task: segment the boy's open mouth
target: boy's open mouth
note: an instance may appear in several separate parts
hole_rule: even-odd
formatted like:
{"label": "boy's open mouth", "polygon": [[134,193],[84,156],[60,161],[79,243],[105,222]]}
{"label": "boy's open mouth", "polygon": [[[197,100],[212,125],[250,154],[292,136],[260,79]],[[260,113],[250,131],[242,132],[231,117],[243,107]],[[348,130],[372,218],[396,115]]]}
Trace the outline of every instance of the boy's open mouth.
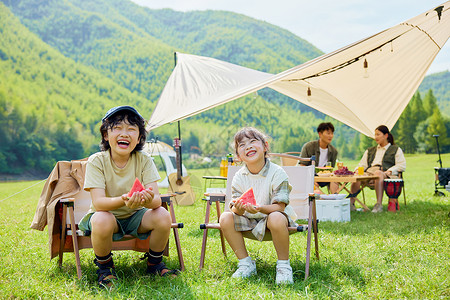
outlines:
{"label": "boy's open mouth", "polygon": [[128,147],[130,143],[128,141],[124,140],[119,140],[117,143],[119,147],[124,148]]}

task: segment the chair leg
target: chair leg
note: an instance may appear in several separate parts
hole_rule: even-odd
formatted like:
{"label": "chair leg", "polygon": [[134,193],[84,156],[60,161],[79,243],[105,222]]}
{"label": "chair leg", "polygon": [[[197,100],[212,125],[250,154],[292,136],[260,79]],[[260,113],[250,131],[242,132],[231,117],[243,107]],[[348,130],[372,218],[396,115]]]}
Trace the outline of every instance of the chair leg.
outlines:
{"label": "chair leg", "polygon": [[308,225],[307,240],[306,256],[305,263],[305,280],[307,279],[309,275],[310,259],[311,238],[312,220],[312,207],[310,204],[309,211]]}
{"label": "chair leg", "polygon": [[[225,257],[227,257],[225,242],[222,230],[220,228],[219,230],[221,241],[221,243],[222,251]],[[218,224],[220,221],[220,217],[221,213],[220,206],[220,202],[218,201],[216,201],[217,220]]]}
{"label": "chair leg", "polygon": [[[163,251],[163,256],[169,257],[169,241],[171,240],[168,240],[165,247]],[[161,206],[167,210],[168,211],[167,203],[163,201],[162,200]]]}
{"label": "chair leg", "polygon": [[[207,239],[208,228],[204,228],[201,253],[199,268],[200,270],[203,269],[206,251],[206,247]],[[209,222],[210,213],[211,201],[208,200],[207,203],[205,217],[205,224],[208,224]]]}
{"label": "chair leg", "polygon": [[316,211],[316,203],[314,198],[313,203],[313,208],[312,212],[313,220],[313,229],[315,245],[315,251],[316,257],[319,261],[319,254],[318,235],[318,227]]}
{"label": "chair leg", "polygon": [[79,252],[78,241],[78,237],[77,237],[74,213],[74,207],[70,205],[69,209],[69,213],[71,226],[73,243],[74,251],[76,262],[77,274],[79,279],[81,279],[82,275],[81,270],[81,266]]}
{"label": "chair leg", "polygon": [[[180,264],[180,270],[182,271],[186,270],[185,269],[184,261],[181,249],[180,239],[179,237],[178,228],[173,228],[175,242],[176,244],[177,252]],[[170,212],[172,220],[173,223],[177,223],[176,220],[173,206],[171,205],[169,205],[170,209]]]}
{"label": "chair leg", "polygon": [[404,183],[402,188],[403,190],[404,200],[404,204],[406,207],[406,193]]}
{"label": "chair leg", "polygon": [[61,224],[60,244],[59,247],[59,260],[58,264],[60,268],[62,265],[63,257],[63,253],[66,237],[66,231],[67,227],[66,226],[66,222],[67,206],[65,205],[63,205],[63,210]]}
{"label": "chair leg", "polygon": [[364,191],[364,187],[361,187],[361,191],[363,196],[363,203],[366,204]]}

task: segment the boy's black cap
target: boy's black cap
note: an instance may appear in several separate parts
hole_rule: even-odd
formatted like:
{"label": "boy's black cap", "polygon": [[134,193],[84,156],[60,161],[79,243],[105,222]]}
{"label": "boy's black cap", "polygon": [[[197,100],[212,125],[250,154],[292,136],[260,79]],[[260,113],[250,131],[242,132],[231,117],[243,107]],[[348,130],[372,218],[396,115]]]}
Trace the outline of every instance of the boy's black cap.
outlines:
{"label": "boy's black cap", "polygon": [[127,111],[132,113],[138,116],[142,119],[144,119],[139,113],[136,109],[130,106],[119,106],[112,108],[109,110],[108,111],[103,118],[102,121],[103,122],[110,117],[119,112],[123,111]]}

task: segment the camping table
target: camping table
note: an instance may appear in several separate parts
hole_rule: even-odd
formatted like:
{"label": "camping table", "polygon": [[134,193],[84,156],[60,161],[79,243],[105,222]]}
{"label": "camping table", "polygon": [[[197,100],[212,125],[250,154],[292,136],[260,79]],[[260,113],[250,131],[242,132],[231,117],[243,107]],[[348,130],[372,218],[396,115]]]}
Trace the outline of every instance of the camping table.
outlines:
{"label": "camping table", "polygon": [[[371,180],[378,179],[378,176],[360,175],[354,175],[352,176],[315,176],[315,182],[326,182],[331,183],[329,182],[334,182],[338,183],[339,187],[336,193],[338,193],[344,189],[349,193],[351,193],[351,192],[347,187],[348,183],[358,182],[365,183],[363,182],[368,182]],[[364,208],[364,211],[369,211],[370,209],[361,201],[356,197],[355,198],[357,202]]]}

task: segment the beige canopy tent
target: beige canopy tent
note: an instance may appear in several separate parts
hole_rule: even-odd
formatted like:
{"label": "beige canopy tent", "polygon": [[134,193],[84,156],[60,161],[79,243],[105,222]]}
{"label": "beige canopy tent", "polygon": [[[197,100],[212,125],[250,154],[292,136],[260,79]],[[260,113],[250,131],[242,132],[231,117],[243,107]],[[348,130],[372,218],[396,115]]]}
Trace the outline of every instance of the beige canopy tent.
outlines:
{"label": "beige canopy tent", "polygon": [[257,71],[211,58],[178,53],[178,62],[165,87],[147,126],[148,130],[188,117],[233,100],[266,87],[271,88],[330,116],[370,137],[380,123],[392,128],[420,84],[433,60],[450,36],[450,0],[441,5],[425,12],[405,22],[367,38],[275,75]]}

